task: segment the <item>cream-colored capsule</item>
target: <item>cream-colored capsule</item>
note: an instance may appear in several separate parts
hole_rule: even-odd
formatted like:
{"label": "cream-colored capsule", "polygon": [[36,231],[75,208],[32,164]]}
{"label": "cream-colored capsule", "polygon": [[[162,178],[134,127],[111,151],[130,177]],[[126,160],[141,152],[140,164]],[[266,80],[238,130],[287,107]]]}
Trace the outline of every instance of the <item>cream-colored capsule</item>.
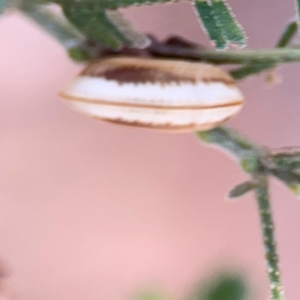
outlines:
{"label": "cream-colored capsule", "polygon": [[188,131],[205,130],[213,128],[235,115],[241,108],[244,102],[243,96],[233,80],[226,72],[215,66],[207,64],[172,60],[165,60],[145,58],[121,57],[113,57],[111,58],[104,58],[87,66],[60,94],[73,108],[93,117],[116,123],[170,131]]}

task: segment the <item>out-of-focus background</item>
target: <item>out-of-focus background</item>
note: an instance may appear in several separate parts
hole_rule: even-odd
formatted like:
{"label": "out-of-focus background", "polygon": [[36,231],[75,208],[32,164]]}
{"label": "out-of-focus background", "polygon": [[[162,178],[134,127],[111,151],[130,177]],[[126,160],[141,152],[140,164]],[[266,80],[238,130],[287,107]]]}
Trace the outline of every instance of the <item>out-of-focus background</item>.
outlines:
{"label": "out-of-focus background", "polygon": [[[237,268],[245,271],[255,291],[255,300],[267,299],[268,290],[256,204],[252,196],[248,196],[237,202],[225,202],[225,196],[229,189],[246,178],[233,161],[222,153],[201,144],[193,134],[168,135],[156,132],[113,125],[94,120],[70,110],[56,94],[82,67],[71,62],[58,44],[24,17],[14,13],[1,18],[0,25],[0,254],[10,271],[9,285],[14,298],[25,300],[92,300],[101,299],[114,300],[129,299],[133,292],[146,287],[161,287],[178,297],[185,295],[196,282],[222,267]],[[258,142],[275,147],[300,144],[300,107],[299,66],[292,65],[279,68],[284,80],[282,85],[271,87],[265,83],[265,75],[247,80],[240,84],[248,101],[245,108],[230,124]],[[279,183],[272,181],[272,202],[275,213],[278,244],[287,300],[298,300],[300,292],[300,203]],[[272,47],[286,22],[294,15],[294,1],[268,0],[233,0],[229,2],[248,33],[250,47]],[[207,45],[207,39],[199,27],[190,2],[125,9],[126,14],[140,30],[153,33],[162,38],[174,32]]]}

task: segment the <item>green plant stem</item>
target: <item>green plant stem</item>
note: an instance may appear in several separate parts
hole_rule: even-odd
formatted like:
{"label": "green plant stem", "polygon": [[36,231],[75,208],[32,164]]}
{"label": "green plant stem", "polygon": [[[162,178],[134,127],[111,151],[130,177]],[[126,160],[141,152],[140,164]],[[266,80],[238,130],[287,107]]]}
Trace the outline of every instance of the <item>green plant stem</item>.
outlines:
{"label": "green plant stem", "polygon": [[[154,56],[183,59],[209,62],[216,64],[246,64],[246,69],[232,71],[232,75],[236,78],[242,78],[248,75],[259,72],[265,69],[280,63],[300,62],[300,48],[265,49],[255,50],[233,51],[222,52],[211,50],[207,50],[200,48],[188,48],[165,45],[162,43],[156,42],[148,47],[148,51]],[[95,45],[89,45],[85,43],[85,39],[68,21],[52,12],[46,7],[42,5],[34,5],[25,1],[19,8],[21,12],[32,20],[51,35],[65,47],[68,51],[72,50],[71,57],[76,60],[89,60],[97,57],[101,51],[95,50]],[[100,50],[102,45],[98,45]]]}
{"label": "green plant stem", "polygon": [[272,49],[246,50],[236,51],[232,51],[220,52],[212,50],[194,49],[169,47],[164,45],[156,45],[153,51],[154,54],[189,59],[193,60],[206,61],[218,64],[228,64],[261,63],[281,63],[296,62],[300,62],[300,49],[296,48]]}
{"label": "green plant stem", "polygon": [[197,136],[205,142],[209,144],[213,144],[228,151],[241,161],[240,162],[244,170],[250,174],[255,184],[255,191],[258,207],[265,250],[265,257],[267,264],[267,270],[269,279],[271,295],[271,300],[284,300],[282,284],[280,277],[279,263],[276,245],[273,220],[268,191],[268,175],[266,167],[261,162],[265,160],[266,151],[264,147],[260,147],[244,138],[239,134],[228,128],[224,128],[220,127],[209,131],[202,132],[198,132]]}
{"label": "green plant stem", "polygon": [[226,151],[230,153],[238,159],[242,160],[246,157],[253,156],[258,150],[258,146],[252,143],[243,137],[237,132],[226,127],[218,127],[208,131],[203,131],[197,132],[197,136],[201,139],[207,143],[211,144],[215,144],[221,148],[225,149]]}
{"label": "green plant stem", "polygon": [[266,63],[254,63],[246,65],[230,71],[231,76],[235,79],[238,80],[244,79],[245,78],[251,75],[257,74],[263,71],[269,70],[275,67],[276,67],[276,63],[270,62]]}
{"label": "green plant stem", "polygon": [[22,2],[22,6],[18,7],[21,12],[27,17],[33,21],[52,36],[62,45],[68,50],[71,48],[78,46],[79,47],[84,41],[84,37],[70,24],[67,21],[51,11],[47,7],[24,2]]}
{"label": "green plant stem", "polygon": [[[230,72],[233,78],[237,79],[241,79],[246,77],[250,75],[256,74],[266,70],[272,69],[272,68],[276,67],[276,63],[272,62],[267,62],[265,63],[254,63],[243,66],[233,70]],[[276,45],[277,48],[282,48],[287,47],[295,36],[298,31],[298,23],[294,21],[288,24],[284,30],[284,31],[280,37]]]}
{"label": "green plant stem", "polygon": [[259,182],[258,186],[255,190],[259,212],[264,245],[265,249],[265,256],[267,263],[267,270],[269,278],[270,283],[271,295],[271,300],[283,300],[284,298],[282,285],[280,276],[279,261],[277,252],[276,248],[276,244],[274,232],[274,224],[272,216],[272,212],[270,203],[269,199],[268,186],[268,179],[267,175],[261,174],[256,176],[256,180]]}
{"label": "green plant stem", "polygon": [[[221,52],[210,50],[172,47],[156,43],[150,48],[154,53],[168,56],[172,56],[176,55],[177,58],[187,58],[215,63],[226,64],[264,63],[284,63],[300,61],[300,49],[295,48],[273,49],[250,50],[240,51],[233,51]],[[84,40],[83,36],[79,33],[66,21],[50,11],[45,7],[34,5],[24,5],[20,8],[22,12],[55,38],[64,46],[68,48],[75,45],[80,45]]]}

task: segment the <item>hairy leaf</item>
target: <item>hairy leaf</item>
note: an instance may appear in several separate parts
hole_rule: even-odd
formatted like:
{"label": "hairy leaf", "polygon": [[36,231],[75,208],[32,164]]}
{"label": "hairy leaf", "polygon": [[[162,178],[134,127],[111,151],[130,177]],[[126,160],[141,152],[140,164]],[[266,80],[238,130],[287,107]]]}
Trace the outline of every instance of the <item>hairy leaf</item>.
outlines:
{"label": "hairy leaf", "polygon": [[235,198],[243,196],[243,195],[252,190],[256,187],[256,184],[254,182],[250,181],[246,181],[234,187],[229,193],[229,198]]}
{"label": "hairy leaf", "polygon": [[85,1],[78,2],[68,1],[63,4],[63,10],[65,15],[72,24],[79,30],[89,39],[93,41],[98,42],[110,48],[115,49],[121,48],[124,45],[130,44],[130,41],[123,34],[115,25],[110,19],[106,12],[90,1],[83,2]]}
{"label": "hairy leaf", "polygon": [[195,6],[201,21],[203,25],[204,29],[207,33],[210,39],[215,45],[217,49],[222,49],[226,48],[227,44],[227,43],[224,37],[221,29],[216,22],[213,9],[211,5],[209,4],[207,0],[196,0],[195,2]]}
{"label": "hairy leaf", "polygon": [[214,12],[215,19],[218,26],[221,30],[224,37],[229,44],[234,44],[240,46],[244,46],[245,44],[245,34],[240,24],[236,21],[234,16],[232,13],[231,9],[225,1],[226,0],[211,0],[212,7]]}

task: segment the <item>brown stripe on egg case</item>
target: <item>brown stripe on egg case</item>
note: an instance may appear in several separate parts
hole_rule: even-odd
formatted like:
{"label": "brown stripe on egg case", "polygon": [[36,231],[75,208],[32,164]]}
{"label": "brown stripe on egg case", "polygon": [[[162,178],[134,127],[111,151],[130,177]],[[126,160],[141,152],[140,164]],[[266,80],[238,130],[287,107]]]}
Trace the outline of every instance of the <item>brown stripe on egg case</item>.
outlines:
{"label": "brown stripe on egg case", "polygon": [[229,75],[219,68],[205,63],[195,63],[178,61],[174,61],[144,58],[136,58],[127,57],[123,58],[106,58],[92,64],[82,71],[80,75],[95,77],[101,77],[110,80],[114,80],[120,83],[152,83],[157,82],[161,84],[187,82],[192,83],[203,82],[207,83],[212,82],[220,82],[229,85],[235,85],[234,80]]}

